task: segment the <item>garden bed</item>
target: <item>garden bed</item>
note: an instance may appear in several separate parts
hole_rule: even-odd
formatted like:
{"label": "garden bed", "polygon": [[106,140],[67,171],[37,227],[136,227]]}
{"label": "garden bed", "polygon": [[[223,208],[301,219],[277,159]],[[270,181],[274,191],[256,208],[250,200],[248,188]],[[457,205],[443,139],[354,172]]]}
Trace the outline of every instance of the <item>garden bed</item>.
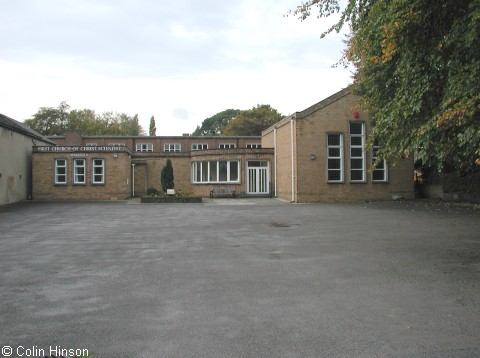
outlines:
{"label": "garden bed", "polygon": [[202,201],[202,197],[174,197],[162,196],[164,197],[156,196],[145,196],[141,198],[141,203],[201,203]]}

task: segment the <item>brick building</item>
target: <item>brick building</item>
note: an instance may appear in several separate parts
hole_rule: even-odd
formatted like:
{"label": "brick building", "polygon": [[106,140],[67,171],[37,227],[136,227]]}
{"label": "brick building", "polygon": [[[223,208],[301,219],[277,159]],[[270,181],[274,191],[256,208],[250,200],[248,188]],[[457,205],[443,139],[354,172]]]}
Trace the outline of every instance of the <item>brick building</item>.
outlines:
{"label": "brick building", "polygon": [[393,167],[384,162],[374,172],[368,171],[375,159],[376,146],[371,150],[365,150],[365,144],[371,125],[367,113],[357,109],[358,98],[347,88],[302,111],[287,117],[262,133],[262,148],[274,148],[274,166],[273,179],[274,195],[292,202],[320,202],[374,200],[387,200],[396,194],[406,198],[414,198],[413,175],[413,158],[402,160]]}
{"label": "brick building", "polygon": [[375,159],[376,147],[366,151],[365,146],[371,127],[368,115],[356,107],[358,100],[347,88],[306,109],[285,118],[263,132],[261,137],[194,137],[186,135],[177,137],[99,137],[83,136],[78,132],[69,132],[63,137],[51,137],[57,147],[38,146],[33,149],[33,199],[74,199],[107,200],[125,199],[134,196],[142,196],[149,187],[161,188],[160,173],[168,158],[172,161],[175,179],[175,189],[206,197],[215,189],[228,192],[234,191],[239,196],[275,196],[293,202],[320,202],[374,200],[388,200],[395,194],[407,198],[414,198],[413,177],[413,159],[409,158],[391,166],[384,162],[373,171],[368,170]]}
{"label": "brick building", "polygon": [[261,149],[261,137],[194,137],[186,135],[179,137],[112,137],[82,136],[78,131],[70,131],[63,137],[50,137],[58,145],[52,148],[40,146],[34,147],[33,154],[34,199],[43,200],[120,200],[135,196],[143,196],[146,190],[151,187],[161,189],[160,173],[167,160],[171,159],[174,170],[175,189],[206,197],[215,188],[223,188],[227,192],[235,191],[236,195],[245,196],[271,195],[271,162],[273,158],[273,149]]}

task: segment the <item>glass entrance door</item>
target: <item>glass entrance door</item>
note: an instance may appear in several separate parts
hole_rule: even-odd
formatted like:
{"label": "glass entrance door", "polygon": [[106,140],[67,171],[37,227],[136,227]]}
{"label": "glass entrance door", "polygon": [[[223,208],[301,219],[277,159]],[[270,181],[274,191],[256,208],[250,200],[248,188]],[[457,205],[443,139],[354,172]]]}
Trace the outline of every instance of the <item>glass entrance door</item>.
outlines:
{"label": "glass entrance door", "polygon": [[269,161],[263,160],[258,161],[247,161],[247,194],[261,194],[265,195],[270,193],[269,176]]}

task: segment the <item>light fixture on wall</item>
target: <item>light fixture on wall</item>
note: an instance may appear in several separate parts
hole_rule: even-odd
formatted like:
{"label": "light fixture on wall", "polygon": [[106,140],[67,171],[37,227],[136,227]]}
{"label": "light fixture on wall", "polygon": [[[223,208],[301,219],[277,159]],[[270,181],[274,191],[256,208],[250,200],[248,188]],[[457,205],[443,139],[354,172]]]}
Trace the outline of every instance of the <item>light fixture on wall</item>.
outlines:
{"label": "light fixture on wall", "polygon": [[310,160],[315,160],[316,159],[316,155],[315,154],[311,154],[310,156]]}
{"label": "light fixture on wall", "polygon": [[354,118],[357,118],[355,119],[359,118],[359,112],[355,110],[353,113]]}

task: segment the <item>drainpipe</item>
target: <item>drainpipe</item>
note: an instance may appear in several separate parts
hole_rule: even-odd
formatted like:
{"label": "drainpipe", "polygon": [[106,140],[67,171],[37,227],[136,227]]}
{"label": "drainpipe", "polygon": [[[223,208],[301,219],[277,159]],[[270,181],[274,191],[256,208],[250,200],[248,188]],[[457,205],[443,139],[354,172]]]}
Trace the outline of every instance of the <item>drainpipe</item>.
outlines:
{"label": "drainpipe", "polygon": [[135,165],[134,163],[130,164],[132,165],[132,197],[136,196],[135,195]]}
{"label": "drainpipe", "polygon": [[277,197],[277,129],[278,128],[274,127],[274,183],[275,187],[274,189],[275,191],[274,196]]}
{"label": "drainpipe", "polygon": [[295,186],[295,172],[294,163],[295,165],[294,159],[295,161],[294,154],[294,135],[293,131],[294,127],[294,120],[295,118],[293,114],[290,121],[291,138],[291,183],[292,187],[291,188],[291,202],[295,202],[295,194],[294,190]]}

